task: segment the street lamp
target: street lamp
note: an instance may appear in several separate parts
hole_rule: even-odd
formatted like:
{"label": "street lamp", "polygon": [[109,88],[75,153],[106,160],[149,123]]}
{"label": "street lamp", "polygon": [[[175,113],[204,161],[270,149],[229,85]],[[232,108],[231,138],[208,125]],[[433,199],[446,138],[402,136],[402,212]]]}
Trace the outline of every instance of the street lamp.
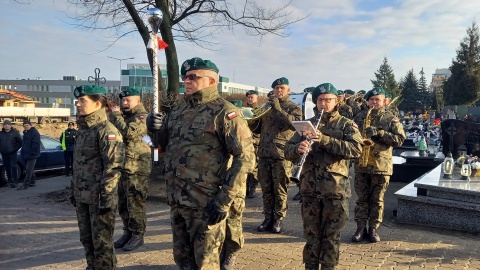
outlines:
{"label": "street lamp", "polygon": [[122,65],[122,61],[127,60],[134,59],[134,57],[124,58],[117,58],[109,56],[106,57],[119,61],[120,65],[120,86],[121,84],[121,73]]}

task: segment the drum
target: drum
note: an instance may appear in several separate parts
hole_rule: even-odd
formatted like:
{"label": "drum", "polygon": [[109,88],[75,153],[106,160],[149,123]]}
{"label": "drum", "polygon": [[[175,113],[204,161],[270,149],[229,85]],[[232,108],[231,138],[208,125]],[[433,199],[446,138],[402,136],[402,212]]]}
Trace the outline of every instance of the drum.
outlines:
{"label": "drum", "polygon": [[304,120],[312,118],[315,116],[314,109],[316,105],[316,104],[312,102],[312,94],[310,93],[303,93],[299,94],[292,94],[289,96],[291,100],[299,106],[302,110],[302,120]]}

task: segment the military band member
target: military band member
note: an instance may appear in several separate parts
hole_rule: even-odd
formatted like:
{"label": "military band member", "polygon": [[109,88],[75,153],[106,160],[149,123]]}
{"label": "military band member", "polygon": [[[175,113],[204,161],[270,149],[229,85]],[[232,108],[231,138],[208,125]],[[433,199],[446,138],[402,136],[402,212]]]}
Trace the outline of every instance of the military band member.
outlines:
{"label": "military band member", "polygon": [[[280,233],[283,227],[282,220],[285,218],[287,210],[287,190],[291,173],[291,162],[284,159],[284,146],[294,133],[294,128],[291,121],[298,121],[302,119],[302,112],[300,107],[289,99],[290,89],[288,79],[284,77],[275,80],[272,84],[274,91],[274,95],[269,100],[272,104],[272,108],[270,112],[261,118],[259,126],[261,131],[258,153],[259,162],[258,167],[258,175],[262,190],[263,196],[263,213],[265,217],[264,221],[258,227],[258,231],[265,231],[270,230],[274,233]],[[259,133],[258,129],[253,132]]]}
{"label": "military band member", "polygon": [[[369,127],[364,127],[366,116],[368,111],[363,111],[353,119],[364,133],[367,139],[371,139],[374,145],[370,146],[369,155],[365,157],[368,161],[364,168],[359,163],[355,168],[355,181],[354,187],[358,197],[356,202],[355,215],[355,220],[357,224],[357,229],[352,238],[353,243],[362,241],[365,237],[369,237],[370,242],[376,242],[381,241],[377,231],[383,219],[384,203],[384,195],[389,183],[389,179],[393,172],[392,155],[392,150],[394,146],[401,146],[406,138],[402,125],[398,119],[389,111],[384,108],[385,92],[382,88],[375,87],[367,93],[365,97],[371,110],[369,118],[370,122]],[[368,233],[366,227],[368,223]]]}
{"label": "military band member", "polygon": [[[221,97],[218,92],[219,70],[213,62],[196,57],[184,62],[181,67],[181,74],[185,84],[185,102],[172,108],[165,118],[160,114],[150,114],[147,119],[147,126],[150,131],[157,131],[161,149],[166,149],[162,156],[164,163],[164,176],[166,183],[167,202],[171,207],[171,222],[173,237],[173,257],[178,269],[220,269],[220,256],[219,251],[225,238],[226,217],[235,200],[239,198],[244,201],[247,174],[252,170],[255,164],[255,157],[251,132],[239,109]],[[222,268],[231,267],[231,261],[228,256],[223,263]]]}
{"label": "military band member", "polygon": [[71,185],[70,202],[76,209],[78,224],[80,232],[80,240],[84,248],[87,264],[87,270],[103,269],[108,270],[116,268],[116,260],[113,239],[115,220],[115,214],[117,207],[117,185],[120,179],[125,155],[122,136],[114,125],[108,121],[105,109],[107,105],[106,89],[101,86],[85,85],[75,88],[74,93],[78,115],[77,122],[78,128],[73,158],[73,173]]}
{"label": "military band member", "polygon": [[364,90],[359,90],[357,96],[356,101],[360,109],[360,112],[366,110],[368,110],[369,107],[366,100],[364,98],[366,91]]}
{"label": "military band member", "polygon": [[346,89],[344,92],[345,96],[345,103],[352,108],[353,116],[354,118],[361,110],[361,109],[359,105],[356,101],[355,91],[354,93],[354,91],[350,89]]}
{"label": "military band member", "polygon": [[146,204],[148,187],[152,165],[151,150],[149,146],[141,140],[147,134],[146,119],[148,114],[141,102],[140,93],[137,89],[129,87],[121,92],[119,96],[121,100],[122,108],[118,106],[113,107],[109,118],[122,135],[126,149],[125,164],[118,190],[119,198],[119,213],[123,223],[123,235],[114,243],[116,248],[122,248],[126,251],[131,251],[143,245],[146,228]]}
{"label": "military band member", "polygon": [[388,93],[386,93],[385,96],[385,108],[390,111],[393,115],[397,117],[399,116],[399,112],[397,107],[393,104],[391,104],[392,100],[392,95]]}
{"label": "military band member", "polygon": [[338,95],[337,96],[337,102],[338,110],[339,114],[349,119],[353,119],[353,110],[350,106],[345,103],[345,96],[344,91],[340,90],[337,90]]}
{"label": "military band member", "polygon": [[[253,172],[248,174],[247,181],[247,197],[250,198],[255,198],[256,194],[256,190],[258,186],[258,166],[256,166]],[[257,108],[259,107],[258,100],[258,91],[254,90],[250,90],[246,92],[247,101],[247,105],[245,106],[252,108]],[[256,155],[258,151],[258,147],[260,139],[260,135],[258,134],[253,133],[252,135],[253,139],[253,144],[255,149],[255,153]],[[258,161],[257,164],[258,165]]]}
{"label": "military band member", "polygon": [[349,176],[349,168],[348,159],[358,158],[362,151],[362,140],[359,130],[354,122],[339,114],[337,99],[338,92],[332,84],[325,83],[316,87],[313,93],[313,100],[316,104],[316,116],[309,120],[314,126],[319,116],[319,112],[323,109],[323,113],[316,135],[306,136],[313,139],[312,144],[296,132],[285,147],[285,157],[296,163],[305,152],[311,147],[310,151],[304,164],[301,176],[301,183],[302,203],[301,212],[303,223],[303,232],[306,243],[303,250],[303,260],[306,269],[312,270],[319,269],[319,263],[322,269],[334,269],[338,263],[341,231],[348,219],[348,199],[351,194]]}

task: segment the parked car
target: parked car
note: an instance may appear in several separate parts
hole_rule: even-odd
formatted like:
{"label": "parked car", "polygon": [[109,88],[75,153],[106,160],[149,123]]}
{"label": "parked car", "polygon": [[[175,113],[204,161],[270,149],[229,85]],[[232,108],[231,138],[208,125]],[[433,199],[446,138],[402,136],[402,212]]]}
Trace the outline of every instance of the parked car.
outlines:
{"label": "parked car", "polygon": [[[45,135],[41,135],[40,138],[41,139],[40,158],[37,159],[35,167],[35,172],[39,172],[64,169],[64,156],[63,152],[62,147],[59,141],[51,137]],[[17,170],[19,180],[25,176],[25,166],[26,162],[21,158],[20,149],[17,154],[18,158],[17,163]],[[4,168],[3,163],[1,156],[0,157],[0,186],[4,186],[7,182],[7,178],[6,171]]]}

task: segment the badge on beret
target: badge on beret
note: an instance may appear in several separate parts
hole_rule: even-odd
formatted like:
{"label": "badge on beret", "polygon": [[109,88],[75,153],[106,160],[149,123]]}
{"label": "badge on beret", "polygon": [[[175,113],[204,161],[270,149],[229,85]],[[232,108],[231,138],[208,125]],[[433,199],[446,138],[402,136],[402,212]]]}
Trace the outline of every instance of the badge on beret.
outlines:
{"label": "badge on beret", "polygon": [[190,70],[191,67],[190,66],[188,62],[186,60],[183,65],[185,69],[186,70]]}
{"label": "badge on beret", "polygon": [[379,93],[375,90],[374,89],[372,93],[374,94],[372,95],[377,95]]}
{"label": "badge on beret", "polygon": [[77,87],[74,91],[74,95],[75,97],[79,97],[80,96],[80,92],[78,88]]}
{"label": "badge on beret", "polygon": [[320,93],[325,93],[326,91],[325,87],[322,85],[319,90],[320,90]]}

